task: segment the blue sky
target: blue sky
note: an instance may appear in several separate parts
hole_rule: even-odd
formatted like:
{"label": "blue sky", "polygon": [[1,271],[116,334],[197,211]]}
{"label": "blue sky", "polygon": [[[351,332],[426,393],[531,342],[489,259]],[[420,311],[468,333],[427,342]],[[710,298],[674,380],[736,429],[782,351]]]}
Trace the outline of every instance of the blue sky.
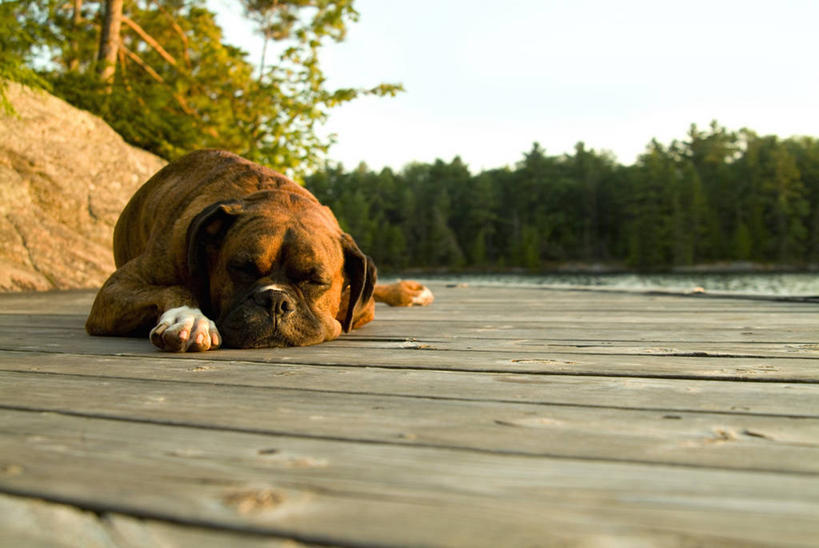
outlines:
{"label": "blue sky", "polygon": [[[683,138],[691,122],[705,128],[714,118],[732,130],[747,127],[763,134],[819,136],[819,33],[815,29],[819,16],[819,1],[690,0],[684,3],[663,1],[519,0],[492,2],[461,0],[356,0],[360,21],[351,25],[344,43],[327,45],[321,61],[330,86],[368,86],[383,82],[402,82],[407,91],[395,98],[365,98],[335,110],[324,131],[338,134],[338,144],[331,149],[330,158],[352,169],[362,160],[375,169],[388,166],[398,169],[410,162],[461,157],[473,171],[515,164],[536,140],[551,154],[569,153],[580,139],[590,148],[612,151],[621,163],[631,164],[653,137],[665,143]],[[249,51],[251,61],[258,62],[261,43],[232,0],[209,0],[218,12],[228,40]]]}

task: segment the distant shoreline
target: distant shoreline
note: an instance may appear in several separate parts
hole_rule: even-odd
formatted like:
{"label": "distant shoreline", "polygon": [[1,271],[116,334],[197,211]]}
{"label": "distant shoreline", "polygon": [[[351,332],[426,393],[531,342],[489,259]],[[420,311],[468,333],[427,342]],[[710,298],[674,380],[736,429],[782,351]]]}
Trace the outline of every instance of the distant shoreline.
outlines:
{"label": "distant shoreline", "polygon": [[637,291],[668,291],[681,294],[742,295],[795,298],[802,300],[808,298],[813,302],[819,299],[819,276],[816,271],[763,269],[737,271],[734,264],[732,268],[668,272],[602,271],[598,269],[579,271],[524,272],[508,270],[504,272],[417,270],[397,273],[379,272],[379,279],[386,282],[398,279],[412,279],[425,283],[444,283],[450,286],[470,285],[483,286],[574,288]]}
{"label": "distant shoreline", "polygon": [[795,266],[791,265],[744,262],[737,261],[700,264],[667,268],[645,269],[637,269],[614,263],[580,263],[574,262],[549,265],[540,269],[527,269],[518,267],[502,268],[484,268],[476,267],[454,268],[431,268],[415,267],[398,270],[386,269],[379,272],[392,277],[402,275],[456,276],[463,275],[515,275],[524,276],[575,275],[653,275],[722,274],[731,275],[754,274],[802,274],[819,273],[819,264]]}

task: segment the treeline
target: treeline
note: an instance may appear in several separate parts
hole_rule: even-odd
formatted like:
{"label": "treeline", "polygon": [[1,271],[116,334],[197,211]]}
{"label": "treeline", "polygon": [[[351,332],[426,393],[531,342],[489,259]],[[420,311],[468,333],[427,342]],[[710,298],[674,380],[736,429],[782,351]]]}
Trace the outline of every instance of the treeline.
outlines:
{"label": "treeline", "polygon": [[758,136],[750,130],[729,131],[713,122],[707,131],[692,125],[685,140],[664,145],[652,140],[643,155],[631,166],[619,165],[610,154],[595,152],[578,142],[573,154],[550,156],[536,143],[516,166],[472,174],[460,158],[428,164],[411,164],[398,173],[387,168],[377,173],[362,166],[352,171],[330,166],[306,178],[306,185],[321,201],[332,208],[344,227],[383,269],[494,269],[521,268],[536,271],[567,263],[598,264],[642,270],[662,270],[699,264],[742,261],[799,268],[819,264],[819,139]]}

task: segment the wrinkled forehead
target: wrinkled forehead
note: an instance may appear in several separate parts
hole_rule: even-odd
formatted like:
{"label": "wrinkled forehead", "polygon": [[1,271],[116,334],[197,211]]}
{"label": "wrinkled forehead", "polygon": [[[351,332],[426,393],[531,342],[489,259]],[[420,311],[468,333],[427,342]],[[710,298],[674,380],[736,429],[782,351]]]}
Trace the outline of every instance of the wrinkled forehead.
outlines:
{"label": "wrinkled forehead", "polygon": [[245,215],[231,230],[231,235],[227,254],[235,259],[253,261],[264,271],[270,269],[274,265],[280,265],[301,270],[320,268],[331,270],[326,274],[332,274],[343,266],[343,255],[339,230],[328,227],[320,216],[305,214],[285,215],[272,216],[268,215]]}

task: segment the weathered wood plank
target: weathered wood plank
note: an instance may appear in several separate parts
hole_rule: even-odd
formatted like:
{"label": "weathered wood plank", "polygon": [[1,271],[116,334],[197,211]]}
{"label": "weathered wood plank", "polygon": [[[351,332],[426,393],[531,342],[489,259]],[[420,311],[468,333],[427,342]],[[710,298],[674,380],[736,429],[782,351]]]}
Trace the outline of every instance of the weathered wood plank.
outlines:
{"label": "weathered wood plank", "polygon": [[[715,315],[719,318],[725,315],[771,315],[774,320],[780,313],[784,317],[798,315],[805,317],[815,316],[819,308],[819,303],[802,303],[750,300],[743,298],[702,299],[683,296],[656,296],[640,292],[609,292],[602,290],[587,291],[498,287],[447,288],[443,285],[434,284],[430,286],[437,295],[434,307],[409,310],[378,305],[379,319],[389,320],[417,316],[426,321],[448,321],[454,311],[468,311],[483,319],[485,311],[502,318],[526,321],[542,317],[562,319],[575,314],[599,313],[635,317],[646,315],[653,320],[660,316],[690,316]],[[0,303],[4,314],[87,314],[95,295],[95,290],[0,294]]]}
{"label": "weathered wood plank", "polygon": [[[513,349],[519,352],[575,352],[578,347],[595,346],[580,352],[629,354],[640,353],[706,353],[724,355],[787,357],[795,355],[819,358],[819,346],[815,334],[819,329],[819,305],[748,301],[725,299],[708,301],[671,297],[652,297],[641,295],[546,291],[534,289],[503,288],[456,290],[438,287],[443,293],[433,307],[408,310],[379,306],[376,322],[353,334],[342,338],[337,343],[356,347],[364,341],[370,347],[381,344],[388,349],[390,340],[414,338],[434,347],[450,350]],[[86,312],[93,296],[92,292],[57,292],[48,294],[1,295],[0,342],[3,348],[13,348],[21,341],[57,340],[63,335],[72,340],[81,334]],[[545,302],[533,297],[542,294],[557,298],[554,302]],[[447,321],[446,337],[442,337],[439,321]]]}
{"label": "weathered wood plank", "polygon": [[772,325],[793,325],[801,319],[815,326],[817,310],[816,305],[810,305],[810,310],[803,305],[788,305],[792,310],[786,308],[774,311],[766,310],[721,309],[711,310],[681,310],[674,308],[651,310],[629,309],[609,310],[603,308],[580,311],[566,310],[557,307],[547,310],[511,311],[495,306],[470,306],[465,304],[461,307],[450,307],[407,309],[391,309],[387,307],[378,307],[376,314],[377,320],[388,321],[450,322],[455,315],[479,319],[486,322],[501,322],[508,321],[525,322],[566,323],[575,325],[581,323],[606,321],[629,325],[634,324],[638,325],[652,323],[682,327],[700,325],[704,323],[715,325],[723,324],[740,325],[743,320],[747,322],[749,318],[760,318],[767,315]]}
{"label": "weathered wood plank", "polygon": [[611,408],[570,407],[559,405],[463,401],[412,397],[221,385],[212,386],[177,382],[0,372],[0,406],[5,407],[204,427],[401,445],[445,447],[487,452],[633,462],[664,463],[691,466],[819,474],[819,419],[652,411]]}
{"label": "weathered wood plank", "polygon": [[598,334],[596,340],[572,341],[543,340],[519,338],[497,338],[451,339],[439,336],[435,338],[415,337],[404,341],[390,340],[341,338],[334,342],[336,346],[341,348],[396,349],[414,348],[426,350],[489,352],[506,351],[531,354],[540,353],[562,354],[647,355],[671,356],[678,355],[695,355],[699,357],[732,357],[789,358],[794,357],[819,359],[819,344],[749,343],[740,343],[723,342],[716,343],[700,342],[674,342],[670,344],[657,344],[650,341],[613,341],[603,332],[598,332],[587,335]]}
{"label": "weathered wood plank", "polygon": [[[436,295],[436,304],[447,303],[522,303],[528,306],[549,306],[555,303],[579,307],[613,303],[633,303],[638,300],[647,303],[676,303],[681,307],[693,307],[705,309],[711,307],[722,307],[724,302],[739,307],[788,307],[794,304],[816,306],[816,301],[798,302],[806,299],[777,296],[767,296],[731,293],[691,294],[684,291],[659,291],[647,289],[624,289],[600,287],[571,287],[482,284],[470,284],[466,287],[453,287],[447,282],[428,281],[424,282]],[[53,310],[55,296],[89,307],[97,292],[96,288],[72,290],[35,292],[16,292],[0,293],[0,299],[7,305],[3,308],[9,311],[19,310],[29,310],[31,306],[40,306]],[[387,284],[391,280],[378,280]]]}
{"label": "weathered wood plank", "polygon": [[139,519],[119,514],[105,514],[105,522],[119,541],[118,546],[153,547],[234,548],[296,548],[314,546],[289,539],[276,538],[272,535],[243,534],[243,531],[217,529],[205,524],[197,526],[188,526],[147,519]]}
{"label": "weathered wood plank", "polygon": [[[36,497],[104,513],[107,525],[117,522],[133,539],[176,538],[180,524],[228,533],[230,529],[321,543],[475,545],[566,543],[571,544],[728,544],[811,545],[817,537],[819,458],[817,304],[511,288],[433,288],[438,298],[432,308],[406,310],[379,307],[376,322],[338,341],[309,348],[233,351],[175,356],[158,353],[145,340],[86,337],[81,329],[94,292],[0,296],[0,385],[0,489],[33,504]],[[167,524],[171,537],[152,537]]]}
{"label": "weathered wood plank", "polygon": [[[331,343],[335,349],[349,349],[387,352],[397,350],[408,350],[475,352],[512,352],[532,357],[536,354],[567,355],[602,355],[635,356],[639,355],[754,358],[798,358],[819,360],[819,344],[744,343],[699,343],[677,342],[662,344],[611,341],[602,336],[594,340],[568,342],[535,340],[522,338],[498,339],[449,339],[442,337],[431,339],[418,336],[409,336],[402,339],[397,337],[387,339],[341,338]],[[121,343],[122,338],[113,339],[87,336],[84,332],[73,330],[56,330],[33,327],[24,329],[13,329],[0,334],[0,349],[36,351],[45,348],[68,353],[79,353],[84,347],[89,349],[105,347],[110,351],[116,351],[111,340]],[[287,351],[280,348],[279,353]],[[299,353],[310,353],[306,350]]]}
{"label": "weathered wood plank", "polygon": [[7,371],[67,374],[125,379],[174,381],[187,383],[300,389],[353,394],[361,393],[461,400],[506,402],[670,411],[702,412],[819,418],[819,384],[755,383],[729,381],[656,379],[559,375],[539,375],[428,370],[424,371],[366,367],[309,366],[200,359],[179,359],[166,355],[152,356],[149,364],[138,358],[118,356],[95,356],[0,351],[0,370]]}
{"label": "weathered wood plank", "polygon": [[[764,323],[764,318],[759,318],[750,325],[700,324],[695,327],[681,327],[673,324],[661,325],[654,323],[638,324],[625,329],[617,322],[586,322],[575,324],[563,322],[520,322],[512,319],[491,323],[459,318],[452,320],[444,331],[439,324],[411,320],[411,312],[407,312],[408,316],[400,320],[391,320],[380,317],[371,325],[344,335],[340,340],[353,343],[419,339],[454,342],[522,340],[544,344],[581,344],[591,342],[626,343],[725,343],[750,345],[758,342],[787,348],[794,344],[815,346],[819,343],[814,326],[806,326],[796,317],[791,325],[778,327]],[[36,331],[44,337],[55,331],[63,330],[79,335],[83,334],[84,315],[72,314],[0,314],[0,330],[32,333]]]}
{"label": "weathered wood plank", "polygon": [[[620,316],[633,314],[627,310],[618,314],[590,309],[583,320],[572,320],[559,312],[549,312],[559,320],[523,322],[517,317],[490,321],[467,303],[459,303],[465,310],[453,316],[451,297],[428,309],[398,310],[379,306],[379,320],[363,329],[332,343],[333,348],[278,350],[276,356],[285,362],[322,363],[325,358],[338,365],[338,348],[355,349],[351,365],[366,365],[408,367],[428,367],[428,362],[453,363],[459,368],[520,371],[519,365],[543,364],[542,372],[589,374],[633,375],[646,369],[644,362],[632,368],[622,365],[640,355],[671,357],[672,361],[647,360],[660,365],[660,371],[649,376],[692,376],[817,381],[815,369],[802,362],[766,363],[768,358],[819,358],[819,345],[814,342],[819,326],[819,314],[805,314],[798,311],[815,310],[815,305],[750,302],[750,308],[742,310],[737,322],[714,322],[715,312],[690,310],[695,326],[681,326],[678,321],[679,305],[691,300],[676,298],[663,298],[675,306],[672,310],[654,309],[657,316],[652,323],[634,323],[634,318],[623,320]],[[95,354],[126,353],[152,350],[142,341],[86,337],[82,330],[84,315],[26,314],[0,313],[0,348]],[[34,308],[54,304],[77,309],[87,305],[91,295],[80,291],[33,296]],[[694,357],[693,363],[706,365],[701,358],[735,357],[752,363],[719,362],[720,367],[694,371],[687,370],[681,358]],[[627,295],[618,297],[636,310],[647,297]],[[431,314],[443,314],[449,323],[443,331],[437,321],[427,321]],[[406,355],[405,350],[442,350],[444,354]],[[756,304],[779,307],[776,315],[763,306],[761,314],[749,312]],[[210,355],[214,359],[225,359],[224,351]],[[0,300],[19,301],[20,297],[4,296]],[[734,300],[717,303],[730,309]],[[617,362],[599,355],[617,355]],[[512,290],[530,296],[532,291]],[[559,369],[561,364],[572,366],[565,370]],[[783,324],[774,324],[781,315]]]}
{"label": "weathered wood plank", "polygon": [[[243,361],[260,363],[402,368],[505,373],[526,373],[548,375],[575,375],[742,380],[777,382],[819,382],[819,361],[812,358],[800,358],[797,352],[790,357],[728,357],[717,354],[682,352],[647,352],[643,354],[606,355],[584,352],[581,347],[572,352],[437,350],[430,347],[430,343],[409,340],[393,343],[387,348],[365,346],[349,348],[341,340],[310,347],[250,350],[221,350],[207,353],[206,358],[213,361]],[[184,360],[204,359],[200,354],[171,355],[159,353],[146,339],[103,337],[89,337],[80,332],[73,334],[41,335],[33,338],[21,333],[8,335],[0,333],[0,350],[81,354],[95,356],[127,356],[149,358],[165,357]]]}
{"label": "weathered wood plank", "polygon": [[[591,341],[628,342],[648,343],[652,342],[727,343],[747,344],[752,343],[780,344],[785,343],[817,344],[816,329],[794,319],[793,325],[777,326],[766,323],[763,318],[755,318],[753,322],[734,324],[717,323],[710,325],[704,322],[694,326],[681,326],[673,324],[650,323],[625,326],[617,322],[588,321],[572,324],[565,322],[519,322],[512,319],[491,323],[459,318],[452,320],[444,331],[439,324],[409,320],[390,320],[379,317],[372,327],[378,329],[358,330],[344,336],[342,340],[369,339],[413,335],[417,337],[448,340],[467,339],[493,340],[500,339],[522,339],[547,342],[581,343]],[[46,320],[40,319],[40,324],[45,325]]]}
{"label": "weathered wood plank", "polygon": [[45,414],[7,411],[0,413],[0,449],[6,468],[18,466],[17,474],[0,474],[0,491],[23,493],[96,511],[170,520],[180,523],[267,533],[306,541],[342,544],[477,546],[566,544],[678,546],[682,544],[812,546],[819,533],[819,479],[784,475],[562,460],[304,439],[141,424]]}
{"label": "weathered wood plank", "polygon": [[62,314],[81,315],[85,317],[90,309],[96,294],[96,290],[75,290],[69,291],[24,292],[12,293],[0,293],[0,310],[4,314]]}
{"label": "weathered wood plank", "polygon": [[[114,548],[118,545],[111,534],[95,514],[65,505],[51,504],[38,500],[0,495],[0,546],[15,547],[45,548],[82,546],[92,548]],[[0,485],[7,477],[23,474],[24,470],[22,464],[9,464],[8,456],[4,455],[0,467]]]}
{"label": "weathered wood plank", "polygon": [[[222,548],[226,546],[235,546],[241,548],[296,548],[304,545],[288,540],[238,534],[221,530],[179,525],[153,520],[137,519],[119,514],[98,514],[62,504],[56,504],[34,499],[0,495],[0,546],[34,548],[76,547],[91,548],[120,548],[124,546],[195,546],[205,548]],[[21,465],[19,474],[24,470]]]}

